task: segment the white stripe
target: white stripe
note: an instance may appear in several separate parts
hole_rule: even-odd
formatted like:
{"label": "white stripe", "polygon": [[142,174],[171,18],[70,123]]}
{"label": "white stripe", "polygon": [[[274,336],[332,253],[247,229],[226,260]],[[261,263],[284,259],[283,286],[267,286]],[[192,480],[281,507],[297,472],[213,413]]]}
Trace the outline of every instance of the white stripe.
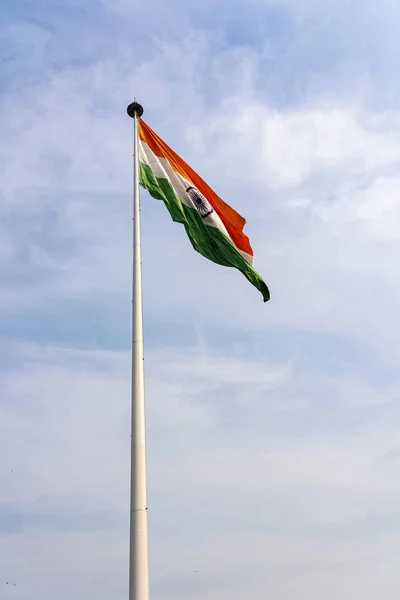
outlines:
{"label": "white stripe", "polygon": [[[176,193],[183,204],[197,211],[197,208],[186,191],[188,187],[193,186],[193,183],[187,180],[173,169],[167,159],[161,157],[157,157],[145,142],[139,138],[139,161],[150,167],[156,178],[163,178],[168,179]],[[214,210],[210,215],[203,219],[204,223],[209,226],[215,227],[224,233],[247,262],[252,263],[252,256],[236,247],[218,214]]]}
{"label": "white stripe", "polygon": [[153,172],[156,178],[164,178],[170,181],[172,186],[176,192],[182,203],[192,208],[195,208],[191,200],[186,192],[186,189],[193,184],[174,171],[168,161],[164,158],[157,157],[145,142],[139,139],[139,161],[149,166]]}

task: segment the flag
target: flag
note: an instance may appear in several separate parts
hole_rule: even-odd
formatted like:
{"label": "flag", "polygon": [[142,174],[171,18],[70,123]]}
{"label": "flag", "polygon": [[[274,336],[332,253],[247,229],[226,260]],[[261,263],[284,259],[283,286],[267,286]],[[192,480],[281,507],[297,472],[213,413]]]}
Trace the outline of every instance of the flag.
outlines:
{"label": "flag", "polygon": [[265,303],[270,297],[268,287],[252,265],[253,253],[249,240],[243,230],[246,220],[226,203],[146,124],[142,119],[138,119],[139,155],[140,185],[148,191],[152,197],[163,200],[173,220],[183,224],[194,249],[207,258],[218,264],[237,268],[261,293]]}

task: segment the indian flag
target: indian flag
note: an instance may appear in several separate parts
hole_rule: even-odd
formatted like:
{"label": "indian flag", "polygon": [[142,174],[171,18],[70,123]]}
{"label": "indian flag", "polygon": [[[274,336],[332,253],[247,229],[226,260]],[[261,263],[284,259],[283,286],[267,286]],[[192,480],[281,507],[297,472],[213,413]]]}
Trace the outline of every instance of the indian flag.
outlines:
{"label": "indian flag", "polygon": [[142,119],[138,119],[139,151],[140,184],[155,198],[164,202],[173,220],[183,224],[194,249],[207,258],[220,265],[237,268],[261,293],[265,302],[270,298],[268,287],[252,265],[253,252],[248,238],[243,231],[246,220],[226,203],[145,123]]}

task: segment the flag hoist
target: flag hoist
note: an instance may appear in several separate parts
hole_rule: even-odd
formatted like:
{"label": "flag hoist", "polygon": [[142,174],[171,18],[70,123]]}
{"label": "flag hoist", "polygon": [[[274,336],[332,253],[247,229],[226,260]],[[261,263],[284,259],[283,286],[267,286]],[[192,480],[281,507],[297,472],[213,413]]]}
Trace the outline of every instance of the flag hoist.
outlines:
{"label": "flag hoist", "polygon": [[130,543],[129,566],[129,600],[149,600],[148,537],[147,509],[146,470],[144,383],[143,345],[142,302],[140,227],[139,185],[138,122],[143,113],[143,107],[136,102],[132,102],[126,110],[134,122],[134,158],[133,199],[133,275],[132,298],[132,367],[131,398],[132,402],[131,411],[131,478],[130,501]]}

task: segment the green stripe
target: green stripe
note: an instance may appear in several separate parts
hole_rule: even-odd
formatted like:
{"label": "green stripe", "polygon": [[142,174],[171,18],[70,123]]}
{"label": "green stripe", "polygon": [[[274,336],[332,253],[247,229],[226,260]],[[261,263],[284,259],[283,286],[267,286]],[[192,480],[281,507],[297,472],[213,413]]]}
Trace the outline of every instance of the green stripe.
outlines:
{"label": "green stripe", "polygon": [[183,224],[194,249],[207,258],[216,263],[225,266],[234,267],[240,270],[244,275],[261,293],[265,302],[270,299],[268,287],[257,272],[243,257],[228,237],[216,227],[206,225],[196,209],[188,207],[181,202],[168,179],[164,178],[156,178],[150,167],[140,162],[140,183],[143,188],[147,189],[151,196],[157,199],[163,200],[173,220]]}

